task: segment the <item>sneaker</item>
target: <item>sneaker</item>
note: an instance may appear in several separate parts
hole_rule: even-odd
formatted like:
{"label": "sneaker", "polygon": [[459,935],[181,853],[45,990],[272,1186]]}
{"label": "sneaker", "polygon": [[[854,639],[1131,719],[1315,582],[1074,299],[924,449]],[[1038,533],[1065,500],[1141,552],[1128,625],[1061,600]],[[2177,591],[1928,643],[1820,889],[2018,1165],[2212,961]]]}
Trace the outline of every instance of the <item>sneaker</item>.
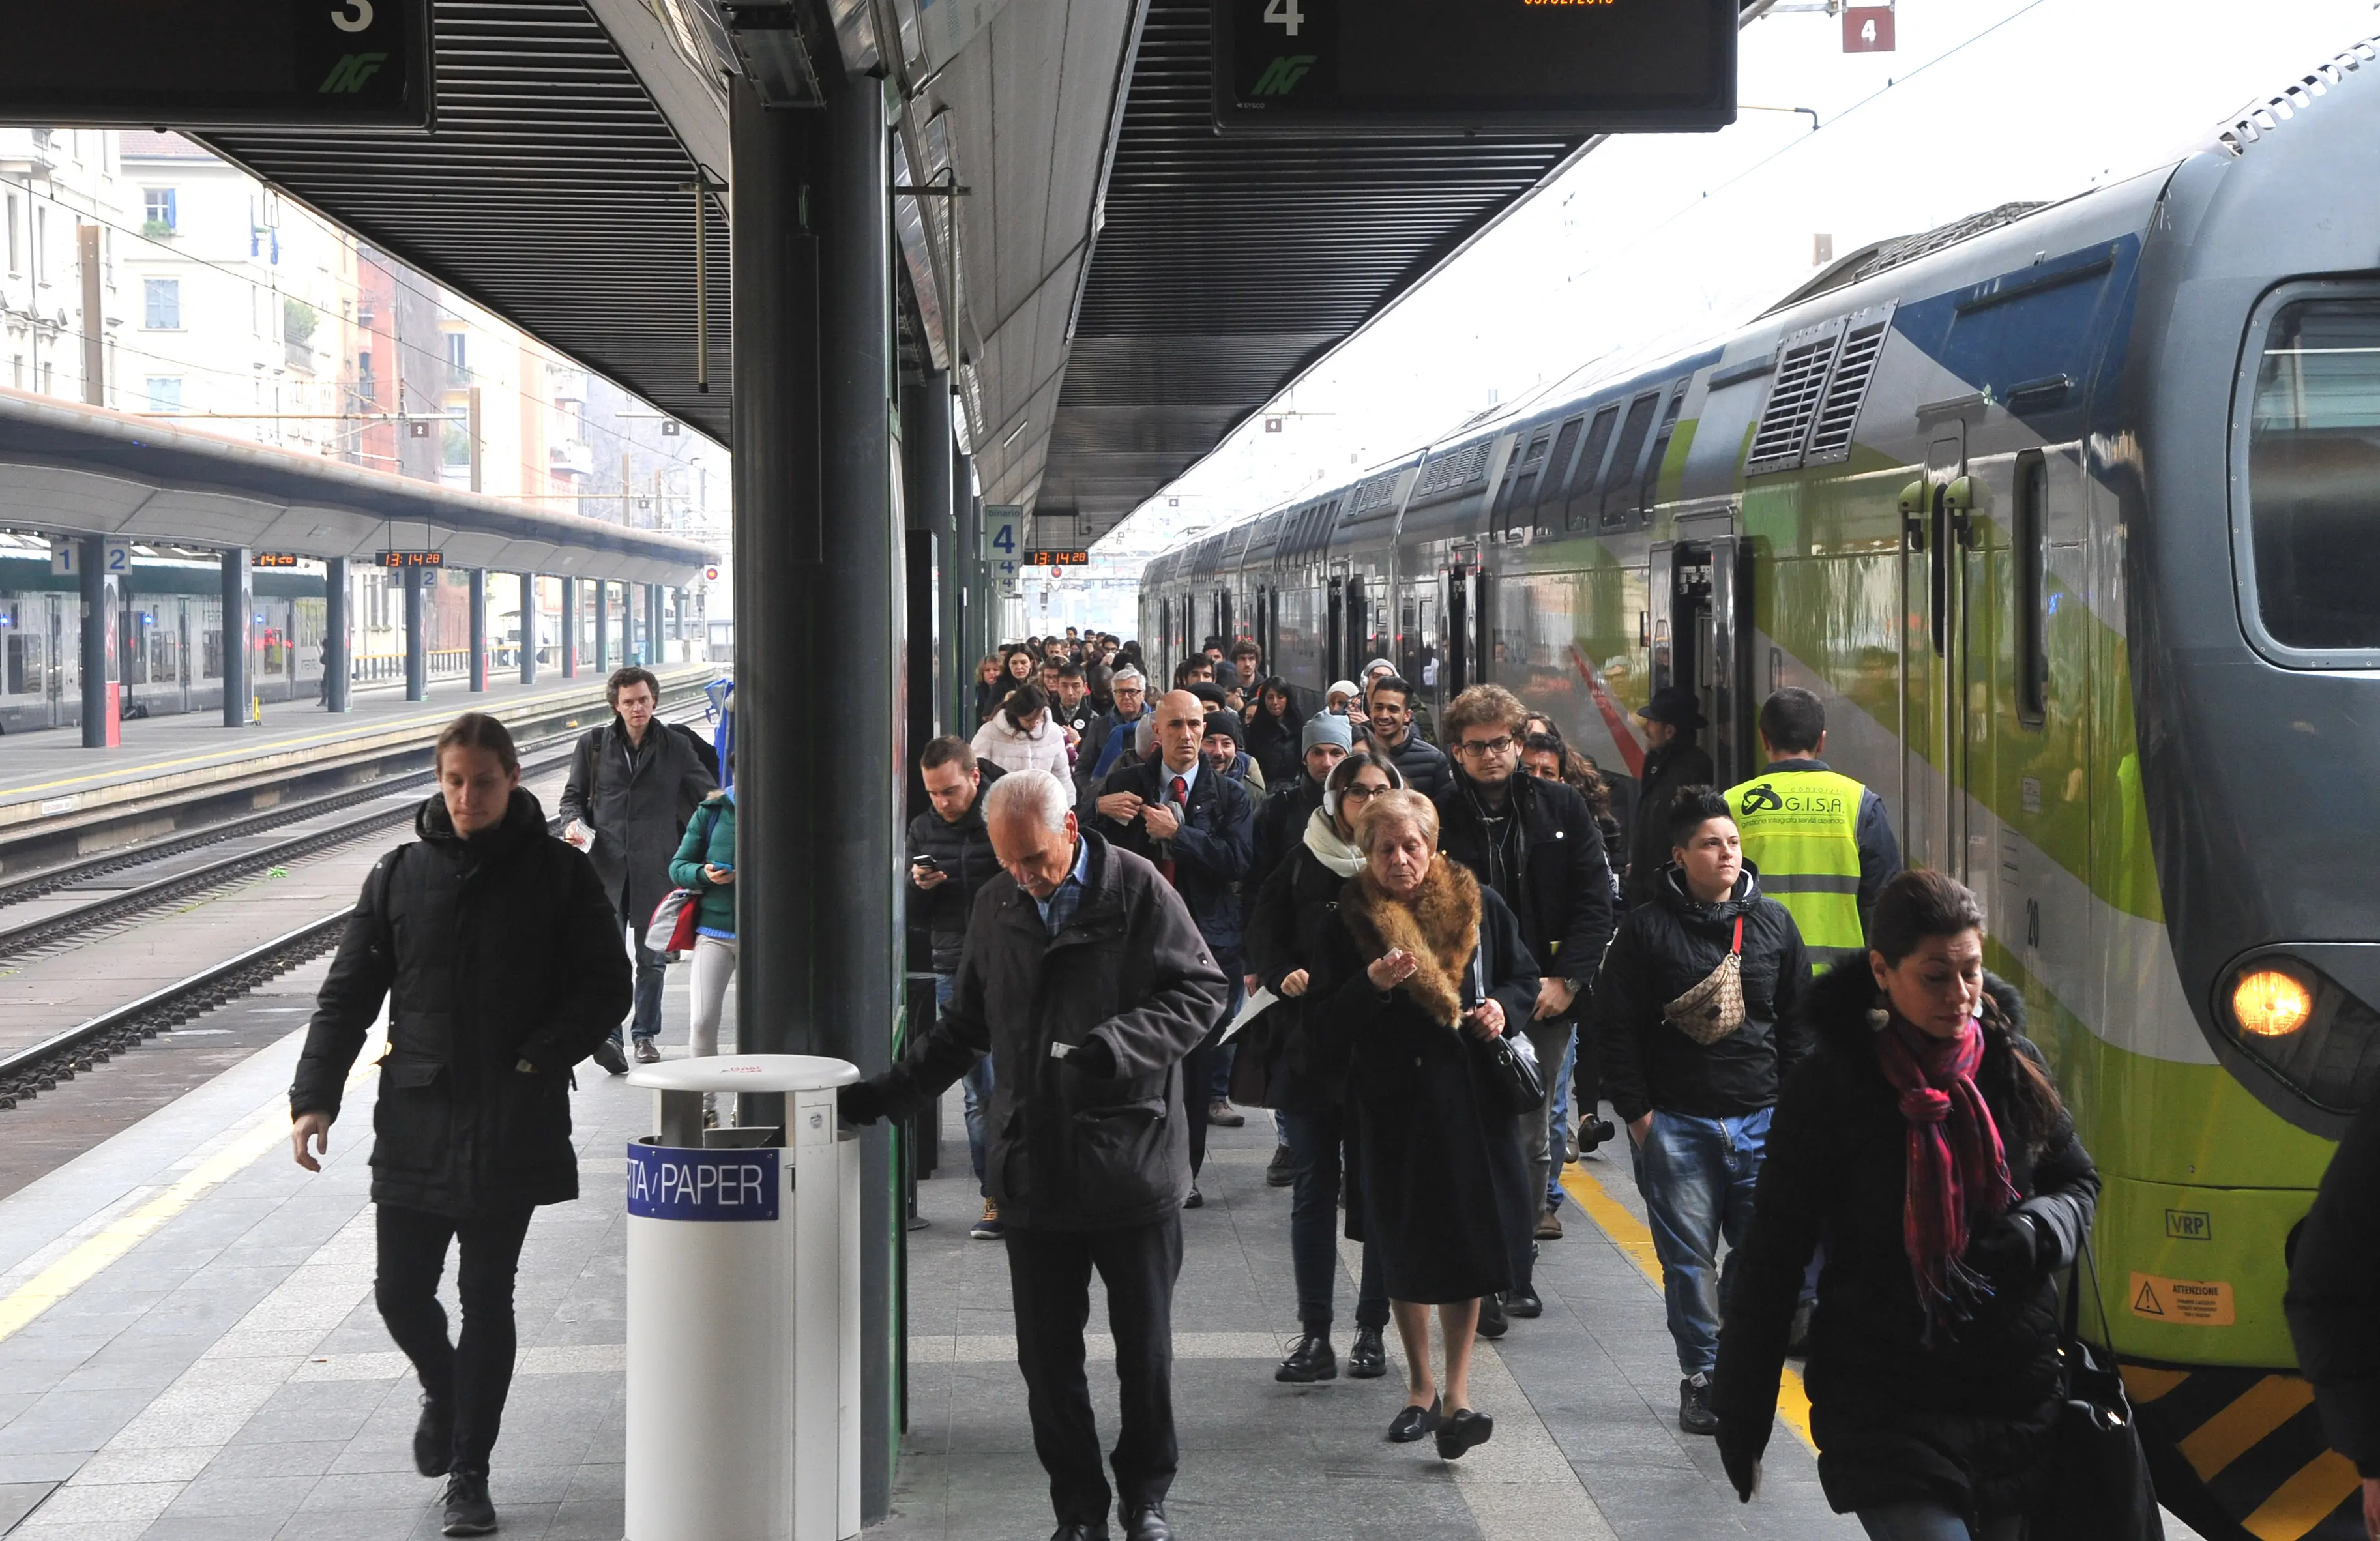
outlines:
{"label": "sneaker", "polygon": [[1700,1436],[1716,1436],[1719,1427],[1719,1421],[1710,1406],[1711,1381],[1708,1373],[1700,1373],[1682,1382],[1679,1424],[1682,1432]]}
{"label": "sneaker", "polygon": [[1534,1235],[1538,1240],[1560,1239],[1563,1236],[1563,1227],[1557,1212],[1549,1207],[1541,1215]]}
{"label": "sneaker", "polygon": [[1216,1127],[1237,1128],[1245,1126],[1246,1121],[1245,1115],[1236,1110],[1226,1098],[1216,1098],[1210,1104],[1208,1115],[1209,1124]]}
{"label": "sneaker", "polygon": [[453,1438],[453,1414],[451,1406],[440,1402],[425,1393],[419,1399],[421,1413],[413,1438],[413,1455],[418,1472],[426,1478],[445,1475],[450,1465]]}
{"label": "sneaker", "polygon": [[450,1536],[472,1536],[492,1534],[498,1528],[496,1514],[489,1495],[486,1474],[458,1469],[449,1475],[443,1500],[443,1535]]}
{"label": "sneaker", "polygon": [[607,1039],[596,1046],[590,1056],[594,1063],[608,1074],[616,1075],[625,1074],[629,1066],[619,1043]]}
{"label": "sneaker", "polygon": [[659,1062],[662,1057],[652,1038],[649,1037],[637,1037],[634,1042],[633,1053],[636,1062],[645,1064]]}
{"label": "sneaker", "polygon": [[974,1239],[1001,1239],[1003,1234],[1002,1223],[996,1204],[987,1197],[984,1202],[982,1216],[971,1227],[969,1234]]}
{"label": "sneaker", "polygon": [[1278,1147],[1264,1174],[1269,1186],[1289,1186],[1295,1179],[1295,1166],[1288,1147]]}

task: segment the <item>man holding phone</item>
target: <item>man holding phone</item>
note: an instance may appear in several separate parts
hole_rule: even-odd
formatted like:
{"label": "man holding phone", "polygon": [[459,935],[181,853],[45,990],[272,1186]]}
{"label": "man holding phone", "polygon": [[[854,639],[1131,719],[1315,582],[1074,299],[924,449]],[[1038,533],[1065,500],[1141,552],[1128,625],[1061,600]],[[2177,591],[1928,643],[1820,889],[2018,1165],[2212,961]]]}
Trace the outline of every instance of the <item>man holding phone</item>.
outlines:
{"label": "man holding phone", "polygon": [[[978,759],[965,739],[948,735],[929,741],[920,755],[920,776],[931,806],[908,825],[909,880],[917,892],[910,918],[929,930],[937,1013],[950,1003],[965,943],[968,916],[977,892],[1001,871],[981,811],[981,795],[1003,773],[998,765]],[[970,1232],[977,1239],[998,1239],[1002,1233],[998,1209],[986,1183],[984,1121],[990,1101],[993,1070],[990,1056],[983,1056],[962,1080],[971,1167],[984,1198],[984,1213]]]}

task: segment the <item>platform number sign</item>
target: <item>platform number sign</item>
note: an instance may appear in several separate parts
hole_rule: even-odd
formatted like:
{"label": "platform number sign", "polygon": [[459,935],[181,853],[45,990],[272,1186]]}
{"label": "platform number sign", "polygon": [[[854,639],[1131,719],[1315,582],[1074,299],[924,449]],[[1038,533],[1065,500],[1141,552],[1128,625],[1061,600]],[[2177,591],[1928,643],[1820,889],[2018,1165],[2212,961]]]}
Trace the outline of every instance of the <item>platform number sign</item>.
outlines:
{"label": "platform number sign", "polygon": [[1845,8],[1842,17],[1842,46],[1845,53],[1895,52],[1895,8],[1889,5],[1878,6],[1852,6]]}
{"label": "platform number sign", "polygon": [[1014,586],[1020,574],[1024,510],[1021,505],[986,505],[983,511],[983,544],[982,558],[990,566],[991,578],[1003,587]]}
{"label": "platform number sign", "polygon": [[[82,546],[79,540],[62,539],[53,542],[51,550],[51,566],[53,576],[79,577],[81,574]],[[103,552],[103,571],[105,575],[120,576],[128,575],[132,570],[131,551],[128,543],[110,540],[104,543]]]}

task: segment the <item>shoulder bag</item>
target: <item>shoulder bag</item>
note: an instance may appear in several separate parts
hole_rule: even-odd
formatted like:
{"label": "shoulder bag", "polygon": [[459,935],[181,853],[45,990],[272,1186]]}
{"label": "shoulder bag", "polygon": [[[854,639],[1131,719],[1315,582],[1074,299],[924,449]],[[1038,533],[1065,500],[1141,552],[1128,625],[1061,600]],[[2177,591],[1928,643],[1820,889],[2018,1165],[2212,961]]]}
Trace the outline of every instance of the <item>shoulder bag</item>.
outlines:
{"label": "shoulder bag", "polygon": [[1708,975],[1663,1007],[1664,1020],[1698,1045],[1709,1046],[1737,1031],[1745,1022],[1745,1009],[1741,982],[1741,953],[1744,917],[1736,916],[1730,951]]}
{"label": "shoulder bag", "polygon": [[[1546,1094],[1544,1072],[1520,1024],[1507,1020],[1504,1032],[1494,1039],[1474,1040],[1486,1062],[1487,1078],[1492,1100],[1502,1111],[1515,1115],[1534,1113],[1544,1105]],[[1479,953],[1475,950],[1468,972],[1467,1009],[1487,1000]],[[1457,1028],[1467,1035],[1468,1028]]]}
{"label": "shoulder bag", "polygon": [[2059,1340],[2067,1387],[2054,1433],[2058,1475],[2041,1512],[2032,1517],[2026,1534],[2035,1541],[2164,1541],[2162,1517],[2139,1430],[2110,1348],[2091,1344],[2079,1331],[2080,1298],[2086,1285],[2100,1302],[2104,1330],[2107,1323],[2087,1232],[2075,1267],[2070,1274]]}

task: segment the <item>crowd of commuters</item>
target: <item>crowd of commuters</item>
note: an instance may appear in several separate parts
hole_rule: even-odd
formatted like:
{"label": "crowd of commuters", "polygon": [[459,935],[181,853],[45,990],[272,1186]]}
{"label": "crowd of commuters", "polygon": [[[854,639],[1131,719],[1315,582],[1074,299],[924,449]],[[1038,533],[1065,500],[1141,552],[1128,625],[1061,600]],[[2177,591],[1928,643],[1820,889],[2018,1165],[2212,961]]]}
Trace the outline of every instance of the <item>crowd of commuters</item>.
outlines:
{"label": "crowd of commuters", "polygon": [[[1754,1499],[1787,1356],[1803,1356],[1824,1493],[1879,1541],[2013,1541],[2053,1495],[2064,1401],[2058,1280],[2087,1245],[2100,1181],[2026,1027],[2022,995],[1984,969],[1985,916],[1973,895],[1941,873],[1902,869],[1881,797],[1827,765],[1821,698],[1787,686],[1758,713],[1765,768],[1731,789],[1715,786],[1694,696],[1669,687],[1642,706],[1640,776],[1608,775],[1509,691],[1483,684],[1447,704],[1433,745],[1415,722],[1415,689],[1381,659],[1305,713],[1251,642],[1210,643],[1153,693],[1134,645],[1070,634],[983,660],[977,734],[929,742],[917,759],[927,806],[907,827],[911,919],[929,938],[936,1004],[893,1068],[841,1093],[847,1121],[905,1117],[960,1083],[982,1237],[1005,1242],[1027,1412],[1064,1541],[1102,1539],[1116,1506],[1130,1541],[1170,1541],[1165,1502],[1179,1460],[1172,1401],[1172,1304],[1210,1125],[1245,1122],[1231,1098],[1271,1109],[1279,1145],[1267,1178],[1285,1187],[1299,1330],[1274,1377],[1293,1385],[1338,1377],[1333,1301],[1342,1234],[1360,1246],[1350,1377],[1385,1377],[1393,1323],[1407,1384],[1384,1437],[1458,1459],[1495,1433],[1470,1393],[1474,1345],[1542,1313],[1534,1264],[1561,1236],[1562,1167],[1624,1135],[1663,1280],[1683,1432],[1710,1437],[1739,1496]],[[630,667],[610,680],[614,720],[581,739],[552,838],[500,722],[469,713],[438,741],[439,790],[367,880],[324,986],[290,1096],[296,1159],[315,1170],[352,1064],[385,1000],[392,1026],[374,1123],[380,1311],[422,1387],[415,1462],[447,1480],[446,1534],[493,1529],[486,1474],[513,1365],[512,1277],[534,1207],[577,1196],[567,1092],[574,1065],[654,1059],[662,967],[692,935],[691,1052],[712,1054],[736,952],[735,792],[716,786],[706,744],[658,721],[653,676]],[[2380,1148],[2370,1112],[2359,1119],[2302,1233],[2288,1307],[2330,1435],[2364,1475],[2366,1520],[2380,1536],[2380,1348],[2369,1268]],[[1109,1481],[1093,1420],[1083,1339],[1094,1271],[1105,1286],[1123,1419]],[[692,910],[674,944],[638,924],[670,890]],[[455,1243],[463,1330],[450,1340],[436,1282]]]}

